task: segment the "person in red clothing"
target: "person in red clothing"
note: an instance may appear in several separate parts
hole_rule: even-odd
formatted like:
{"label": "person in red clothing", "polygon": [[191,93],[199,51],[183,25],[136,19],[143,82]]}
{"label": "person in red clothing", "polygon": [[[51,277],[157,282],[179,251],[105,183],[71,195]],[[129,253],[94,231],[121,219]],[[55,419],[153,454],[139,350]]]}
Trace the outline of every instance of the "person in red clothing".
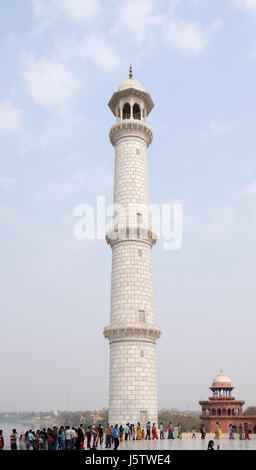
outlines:
{"label": "person in red clothing", "polygon": [[17,436],[16,429],[13,429],[13,431],[10,437],[11,450],[17,450]]}
{"label": "person in red clothing", "polygon": [[99,428],[96,427],[95,430],[96,428],[97,435],[96,439],[95,448],[99,447],[98,446],[99,440]]}
{"label": "person in red clothing", "polygon": [[76,446],[77,450],[83,450],[84,447],[85,433],[83,426],[81,423],[77,431]]}
{"label": "person in red clothing", "polygon": [[124,429],[122,425],[120,425],[119,430],[120,443],[121,442],[123,442],[123,439]]}
{"label": "person in red clothing", "polygon": [[152,430],[152,439],[158,439],[157,430],[155,424],[156,423],[153,423]]}
{"label": "person in red clothing", "polygon": [[90,449],[91,447],[91,428],[89,425],[86,431],[87,443],[87,448]]}
{"label": "person in red clothing", "polygon": [[94,424],[92,427],[93,446],[91,447],[95,448],[96,446],[97,439],[98,435],[98,430]]}
{"label": "person in red clothing", "polygon": [[244,439],[246,440],[246,439],[250,440],[249,434],[249,430],[248,425],[247,423],[244,423],[244,437],[245,435]]}
{"label": "person in red clothing", "polygon": [[3,450],[4,450],[4,439],[3,434],[1,429],[0,432],[0,451]]}
{"label": "person in red clothing", "polygon": [[53,438],[54,440],[53,435],[52,430],[53,429],[49,428],[47,430],[47,450],[53,450]]}

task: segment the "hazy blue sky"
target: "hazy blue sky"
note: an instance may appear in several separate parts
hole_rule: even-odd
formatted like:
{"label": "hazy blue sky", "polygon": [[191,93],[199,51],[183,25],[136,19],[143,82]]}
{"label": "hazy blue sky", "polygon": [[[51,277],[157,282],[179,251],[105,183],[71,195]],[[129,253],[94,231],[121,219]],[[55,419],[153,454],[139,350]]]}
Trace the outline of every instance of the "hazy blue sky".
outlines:
{"label": "hazy blue sky", "polygon": [[154,134],[154,141],[148,153],[151,201],[157,203],[180,201],[184,206],[183,247],[177,252],[164,251],[161,241],[153,250],[153,268],[156,320],[163,332],[157,346],[159,407],[198,408],[198,400],[209,396],[208,387],[221,368],[237,387],[235,395],[256,406],[256,377],[255,373],[256,209],[255,91],[256,77],[256,0],[132,0],[128,1],[112,0],[0,0],[0,41],[1,61],[0,90],[0,218],[1,400],[1,410],[65,409],[69,392],[71,409],[92,409],[108,405],[108,344],[101,333],[109,321],[111,251],[104,241],[79,241],[74,238],[74,208],[79,202],[95,205],[97,195],[105,195],[111,203],[114,162],[114,152],[107,136],[114,117],[106,105],[120,82],[128,77],[128,64],[133,63],[135,76],[152,96],[155,106],[149,118]]}

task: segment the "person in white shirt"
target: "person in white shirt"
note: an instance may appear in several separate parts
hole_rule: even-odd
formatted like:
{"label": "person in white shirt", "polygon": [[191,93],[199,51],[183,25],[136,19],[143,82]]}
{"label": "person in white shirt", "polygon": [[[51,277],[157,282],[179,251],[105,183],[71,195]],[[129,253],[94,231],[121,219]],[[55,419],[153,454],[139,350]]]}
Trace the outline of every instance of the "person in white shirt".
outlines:
{"label": "person in white shirt", "polygon": [[65,433],[65,450],[70,450],[71,448],[71,444],[72,432],[69,426],[66,426]]}
{"label": "person in white shirt", "polygon": [[160,439],[164,439],[164,434],[163,425],[161,421],[160,426]]}
{"label": "person in white shirt", "polygon": [[71,450],[73,450],[75,446],[76,434],[74,426],[71,431]]}

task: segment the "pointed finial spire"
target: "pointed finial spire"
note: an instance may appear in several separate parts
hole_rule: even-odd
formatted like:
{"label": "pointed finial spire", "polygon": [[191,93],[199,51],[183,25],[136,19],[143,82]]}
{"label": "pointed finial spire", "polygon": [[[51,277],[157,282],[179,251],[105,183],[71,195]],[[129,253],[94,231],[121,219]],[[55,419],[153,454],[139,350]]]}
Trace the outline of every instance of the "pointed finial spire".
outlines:
{"label": "pointed finial spire", "polygon": [[133,72],[132,67],[130,64],[129,73],[129,78],[133,78]]}

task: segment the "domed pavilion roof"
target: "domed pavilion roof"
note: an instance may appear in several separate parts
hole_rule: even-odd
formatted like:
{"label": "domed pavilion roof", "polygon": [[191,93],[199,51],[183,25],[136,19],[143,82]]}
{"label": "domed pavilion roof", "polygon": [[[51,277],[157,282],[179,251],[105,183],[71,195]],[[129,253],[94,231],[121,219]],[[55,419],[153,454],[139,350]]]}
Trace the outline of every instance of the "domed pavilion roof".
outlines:
{"label": "domed pavilion roof", "polygon": [[212,387],[232,387],[231,381],[229,377],[225,376],[222,371],[214,378],[212,385]]}
{"label": "domed pavilion roof", "polygon": [[146,108],[146,116],[150,113],[154,106],[151,96],[146,92],[142,84],[137,80],[133,76],[133,71],[130,65],[129,74],[129,78],[123,81],[120,85],[117,92],[114,93],[111,99],[108,104],[110,108],[114,115],[116,115],[116,106],[121,96],[129,95],[129,89],[131,94],[135,96],[140,96],[143,100],[145,104]]}
{"label": "domed pavilion roof", "polygon": [[120,85],[118,89],[118,91],[121,91],[126,89],[133,88],[144,92],[145,90],[142,84],[137,80],[133,78],[129,78],[129,79],[124,80]]}
{"label": "domed pavilion roof", "polygon": [[142,84],[137,80],[133,78],[133,73],[132,66],[130,66],[129,73],[129,79],[124,80],[120,85],[118,89],[118,91],[123,91],[123,90],[132,88],[145,92],[145,90]]}

